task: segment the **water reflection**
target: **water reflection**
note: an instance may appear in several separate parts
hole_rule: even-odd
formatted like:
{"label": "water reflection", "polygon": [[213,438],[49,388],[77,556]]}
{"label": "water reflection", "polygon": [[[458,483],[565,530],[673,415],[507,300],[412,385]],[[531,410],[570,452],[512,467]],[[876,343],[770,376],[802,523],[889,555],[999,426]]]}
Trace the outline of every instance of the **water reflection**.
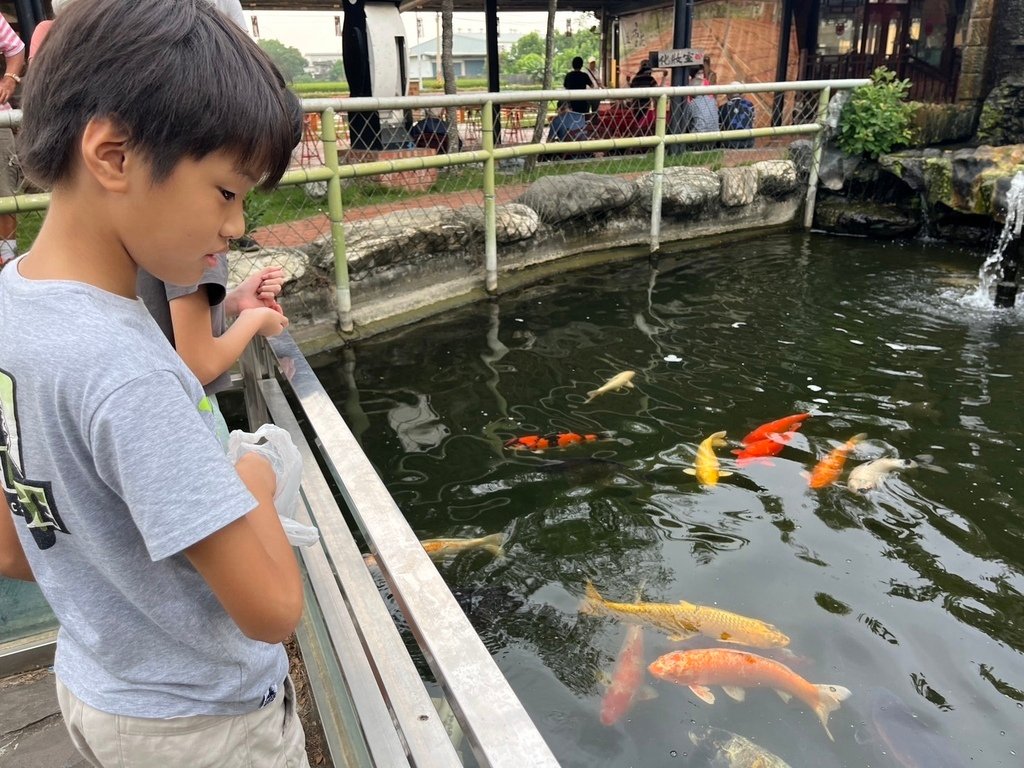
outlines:
{"label": "water reflection", "polygon": [[[595,270],[466,309],[454,317],[358,345],[359,366],[327,388],[340,404],[358,390],[364,446],[420,537],[507,533],[507,557],[499,562],[467,553],[437,565],[564,765],[681,765],[693,747],[680,724],[709,725],[743,735],[797,766],[884,765],[875,741],[857,741],[856,730],[872,720],[871,688],[884,686],[976,766],[1019,766],[1024,642],[1024,475],[1017,466],[1024,414],[1014,407],[1024,369],[1024,340],[1018,314],[977,315],[948,295],[950,279],[976,273],[977,261],[935,245],[885,249],[860,241],[780,236],[713,251]],[[600,669],[610,666],[626,630],[614,619],[582,615],[578,608],[588,579],[614,599],[630,601],[643,583],[648,600],[701,602],[772,622],[792,638],[792,667],[809,680],[831,680],[855,691],[850,703],[833,715],[834,746],[802,707],[783,707],[766,696],[706,706],[684,689],[660,689],[661,699],[638,703],[627,719],[608,730],[599,725]],[[727,449],[717,452],[722,467],[736,474],[703,488],[684,474],[702,437],[724,428],[732,441],[767,419],[804,410],[815,414],[776,458],[739,467]],[[886,477],[874,490],[856,496],[844,486],[850,468],[874,458],[930,455],[947,474],[918,469]],[[813,491],[804,476],[827,451],[859,431],[869,436],[850,456],[839,484]],[[535,454],[502,448],[514,436],[567,431],[609,434],[602,442]],[[636,370],[636,390],[608,394],[584,406],[585,393],[621,370]],[[647,638],[649,656],[681,648],[664,637]]]}

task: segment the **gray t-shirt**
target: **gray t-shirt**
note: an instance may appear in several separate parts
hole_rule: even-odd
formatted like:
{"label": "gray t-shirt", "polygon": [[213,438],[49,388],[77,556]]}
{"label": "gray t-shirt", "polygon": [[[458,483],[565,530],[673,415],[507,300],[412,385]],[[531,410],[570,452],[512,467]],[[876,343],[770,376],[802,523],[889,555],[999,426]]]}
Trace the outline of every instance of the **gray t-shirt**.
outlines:
{"label": "gray t-shirt", "polygon": [[[227,254],[217,254],[217,265],[204,271],[198,284],[190,286],[175,286],[161,281],[144,270],[139,268],[136,290],[171,345],[176,345],[170,311],[170,301],[203,290],[205,291],[211,308],[211,330],[215,338],[221,336],[227,328],[223,303],[226,296],[226,288],[229,270]],[[226,371],[204,386],[206,394],[216,394],[230,388],[231,384],[230,372]]]}
{"label": "gray t-shirt", "polygon": [[0,480],[37,582],[60,622],[55,667],[57,675],[75,695],[96,709],[115,714],[151,718],[209,714],[239,714],[256,710],[282,682],[288,670],[283,647],[245,638],[182,551],[249,512],[256,505],[214,436],[212,415],[201,386],[169,346],[141,301],[129,300],[79,282],[27,280],[19,275],[20,259],[0,271]]}

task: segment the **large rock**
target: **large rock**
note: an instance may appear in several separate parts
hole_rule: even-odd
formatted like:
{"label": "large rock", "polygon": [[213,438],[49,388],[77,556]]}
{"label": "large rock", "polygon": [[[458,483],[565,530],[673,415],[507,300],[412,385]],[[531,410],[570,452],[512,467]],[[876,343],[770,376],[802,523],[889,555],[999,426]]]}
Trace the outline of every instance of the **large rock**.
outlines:
{"label": "large rock", "polygon": [[755,163],[750,167],[756,170],[758,177],[758,192],[763,195],[775,198],[785,197],[797,189],[798,183],[795,163],[790,160],[772,160]]}
{"label": "large rock", "polygon": [[[349,268],[355,279],[359,273],[385,268],[390,265],[463,249],[470,239],[479,229],[475,219],[462,212],[447,207],[439,206],[434,208],[397,210],[372,219],[346,223],[345,228],[346,249]],[[333,264],[333,257],[328,240],[321,239],[311,247],[311,255],[319,268],[330,270]]]}
{"label": "large rock", "polygon": [[1024,143],[1024,78],[1015,74],[1000,81],[990,92],[983,105],[978,122],[977,138],[980,143],[998,146],[1010,144]]}
{"label": "large rock", "polygon": [[818,201],[815,210],[815,226],[828,231],[844,234],[850,234],[882,238],[912,237],[920,227],[920,221],[918,217],[896,207],[867,201],[852,200],[842,197],[828,197]]}
{"label": "large rock", "polygon": [[534,182],[516,201],[536,211],[542,221],[548,224],[555,224],[577,218],[591,216],[627,207],[633,200],[636,193],[636,185],[628,180],[590,173],[576,173],[563,175],[543,177]]}
{"label": "large rock", "polygon": [[[687,215],[701,212],[710,205],[717,204],[721,187],[721,180],[717,173],[705,168],[678,167],[665,169],[662,182],[662,214],[672,216]],[[640,177],[637,182],[639,204],[646,211],[651,211],[653,191],[654,173],[649,173]]]}
{"label": "large rock", "polygon": [[726,207],[735,207],[751,204],[755,198],[758,187],[758,173],[755,168],[748,166],[722,168],[719,172],[721,183],[721,193],[720,197],[722,205]]}
{"label": "large rock", "polygon": [[[499,245],[517,242],[532,237],[540,226],[540,219],[536,211],[525,205],[518,203],[510,203],[496,207],[496,241]],[[455,211],[455,218],[473,234],[484,232],[484,207],[479,206],[466,206]]]}

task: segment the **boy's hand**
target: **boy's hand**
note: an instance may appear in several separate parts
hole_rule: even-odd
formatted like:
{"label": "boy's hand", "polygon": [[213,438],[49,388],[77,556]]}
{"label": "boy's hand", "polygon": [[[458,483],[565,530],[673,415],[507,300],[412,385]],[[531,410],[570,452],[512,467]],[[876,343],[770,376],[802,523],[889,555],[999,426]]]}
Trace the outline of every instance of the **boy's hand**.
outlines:
{"label": "boy's hand", "polygon": [[256,452],[247,452],[241,456],[235,464],[236,471],[253,494],[258,497],[272,499],[276,491],[277,479],[272,465],[266,458]]}
{"label": "boy's hand", "polygon": [[281,312],[281,308],[277,301],[277,297],[281,293],[285,279],[284,270],[279,266],[270,266],[250,275],[228,294],[225,300],[225,310],[228,315],[235,316],[247,309],[266,307]]}
{"label": "boy's hand", "polygon": [[264,306],[243,310],[239,317],[255,317],[257,324],[256,334],[266,337],[277,336],[288,327],[289,321],[279,310]]}

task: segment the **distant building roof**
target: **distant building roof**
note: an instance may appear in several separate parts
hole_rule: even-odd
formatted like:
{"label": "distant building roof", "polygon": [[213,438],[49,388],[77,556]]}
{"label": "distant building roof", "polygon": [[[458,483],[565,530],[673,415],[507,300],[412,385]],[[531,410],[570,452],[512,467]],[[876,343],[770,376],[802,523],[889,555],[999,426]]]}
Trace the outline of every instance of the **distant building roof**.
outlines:
{"label": "distant building roof", "polygon": [[[480,56],[486,56],[486,36],[482,34],[454,33],[453,38],[453,57]],[[437,39],[433,38],[412,47],[407,52],[411,55],[432,55],[437,52],[438,44]],[[505,34],[500,36],[499,49],[504,50],[519,40],[522,35],[516,34]]]}

